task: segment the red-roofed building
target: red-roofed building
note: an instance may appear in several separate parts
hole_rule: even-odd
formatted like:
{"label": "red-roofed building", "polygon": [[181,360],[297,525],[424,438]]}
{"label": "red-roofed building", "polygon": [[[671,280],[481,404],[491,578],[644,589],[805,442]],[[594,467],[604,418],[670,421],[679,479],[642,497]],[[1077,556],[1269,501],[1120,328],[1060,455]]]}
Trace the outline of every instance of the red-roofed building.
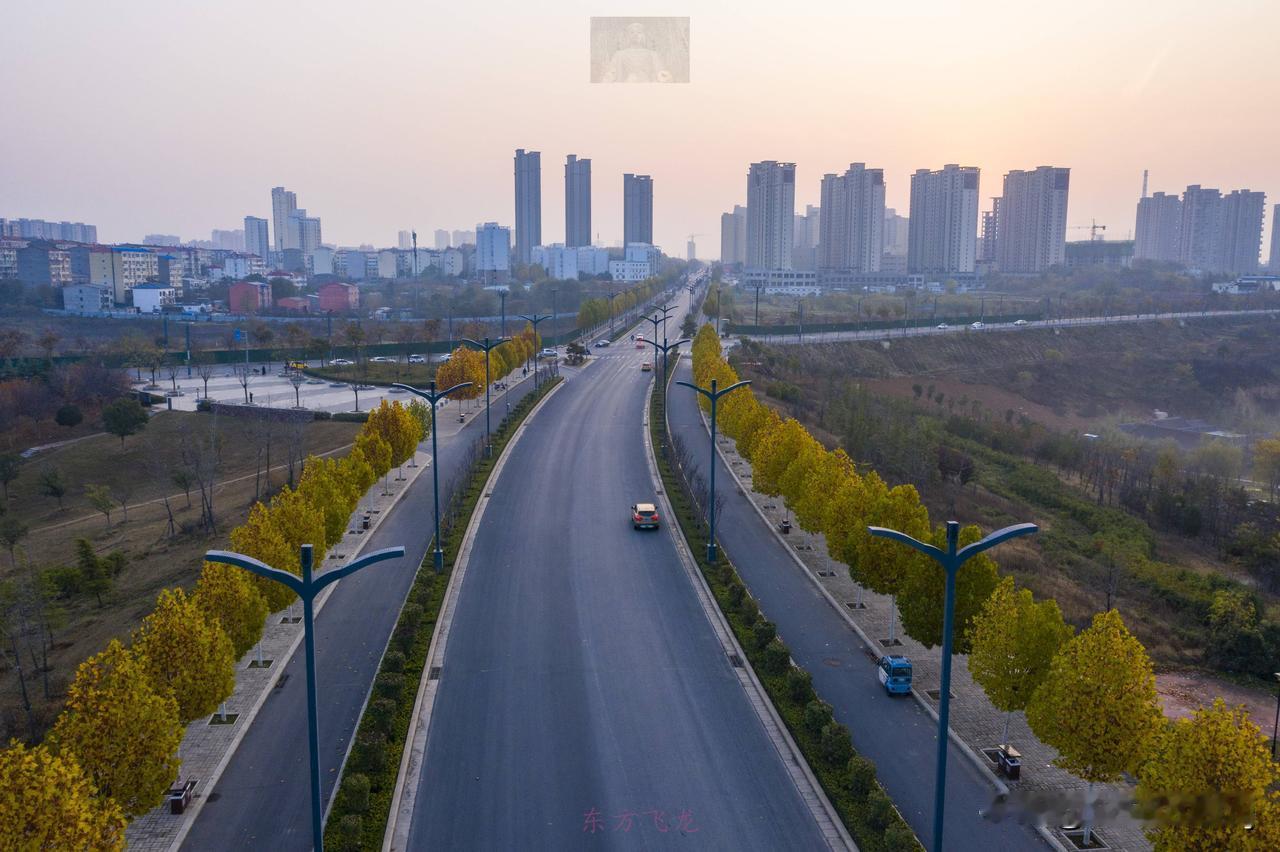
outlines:
{"label": "red-roofed building", "polygon": [[329,283],[319,288],[318,295],[319,299],[318,308],[321,313],[333,312],[338,313],[345,313],[355,310],[359,307],[359,291],[354,285],[343,283]]}

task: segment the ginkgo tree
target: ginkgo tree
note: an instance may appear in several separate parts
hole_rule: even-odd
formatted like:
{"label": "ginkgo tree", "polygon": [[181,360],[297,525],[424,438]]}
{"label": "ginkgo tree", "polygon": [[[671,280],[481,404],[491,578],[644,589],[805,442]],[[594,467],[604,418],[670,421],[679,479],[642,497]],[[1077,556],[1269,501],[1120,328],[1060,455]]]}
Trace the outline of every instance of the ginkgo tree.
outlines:
{"label": "ginkgo tree", "polygon": [[[871,536],[864,527],[851,531],[846,544],[846,553],[842,559],[850,568],[852,579],[876,593],[891,596],[888,640],[891,645],[896,642],[895,625],[900,585],[915,563],[926,557],[891,540]],[[928,540],[931,532],[928,513],[913,485],[900,485],[890,488],[873,472],[862,478],[866,514],[862,517],[867,526],[887,527],[921,540]]]}
{"label": "ginkgo tree", "polygon": [[178,719],[178,704],[171,692],[157,692],[141,662],[116,639],[106,649],[82,662],[67,692],[66,703],[46,741],[57,755],[72,754],[98,792],[115,800],[127,816],[139,815],[161,803],[177,774],[179,763],[177,752],[184,731]]}
{"label": "ginkgo tree", "polygon": [[[248,518],[230,532],[230,542],[233,550],[251,557],[271,566],[297,574],[300,570],[299,554],[290,545],[278,523],[278,519],[265,504],[257,503],[251,508]],[[283,584],[260,578],[255,575],[252,579],[254,586],[263,598],[270,612],[282,610],[296,600],[296,595]]]}
{"label": "ginkgo tree", "polygon": [[162,590],[155,608],[143,621],[133,638],[133,652],[146,671],[156,692],[171,690],[177,702],[179,721],[185,723],[211,712],[233,692],[235,677],[235,656],[232,642],[218,620],[209,618],[193,597],[188,597],[181,588]]}
{"label": "ginkgo tree", "polygon": [[[905,632],[927,648],[943,645],[946,573],[935,560],[913,552],[909,552],[898,588],[898,604]],[[953,648],[955,653],[968,653],[970,646],[970,627],[1000,580],[996,564],[985,552],[971,557],[956,574],[954,604]],[[962,548],[981,539],[983,535],[977,526],[969,525],[959,530],[958,547]],[[946,549],[946,526],[937,526],[933,530],[932,544],[940,549]]]}
{"label": "ginkgo tree", "polygon": [[1091,626],[1067,641],[1053,659],[1048,673],[1026,709],[1028,724],[1039,739],[1060,752],[1054,763],[1089,783],[1085,807],[1084,836],[1086,847],[1091,840],[1094,784],[1118,781],[1125,772],[1133,772],[1148,754],[1163,722],[1156,691],[1152,664],[1142,644],[1126,628],[1119,613],[1113,610],[1094,616]]}
{"label": "ginkgo tree", "polygon": [[1012,578],[1006,577],[1001,580],[972,621],[968,639],[970,649],[968,663],[970,672],[995,707],[1005,713],[1003,744],[1009,743],[1009,723],[1013,713],[1025,709],[1035,691],[1047,675],[1052,661],[1064,642],[1071,638],[1073,631],[1065,622],[1057,603],[1051,600],[1036,602],[1030,590],[1017,588]]}
{"label": "ginkgo tree", "polygon": [[72,754],[55,754],[43,745],[29,748],[16,740],[0,752],[0,845],[9,850],[123,850],[125,843],[125,817],[120,807],[112,798],[101,797]]}
{"label": "ginkgo tree", "polygon": [[268,611],[266,601],[251,580],[251,575],[244,571],[221,563],[204,562],[192,599],[207,618],[217,622],[231,641],[234,656],[237,660],[261,638]]}

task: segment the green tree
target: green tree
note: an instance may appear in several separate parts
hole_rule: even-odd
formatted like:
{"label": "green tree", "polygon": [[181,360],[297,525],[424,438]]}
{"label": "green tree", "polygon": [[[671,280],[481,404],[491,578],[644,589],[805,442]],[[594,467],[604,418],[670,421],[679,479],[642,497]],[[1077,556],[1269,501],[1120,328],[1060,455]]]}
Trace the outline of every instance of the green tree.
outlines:
{"label": "green tree", "polygon": [[160,592],[154,611],[145,618],[133,637],[133,652],[148,674],[157,693],[171,690],[177,702],[179,720],[184,723],[212,712],[233,691],[235,657],[231,641],[218,620],[209,618],[194,599],[179,588]]}
{"label": "green tree", "polygon": [[1141,766],[1136,796],[1143,809],[1154,818],[1147,832],[1156,852],[1246,848],[1251,834],[1245,827],[1253,820],[1268,791],[1280,778],[1261,731],[1250,721],[1244,708],[1228,708],[1220,697],[1210,708],[1198,708],[1191,718],[1182,718],[1166,724],[1155,739],[1151,757]]}
{"label": "green tree", "polygon": [[76,543],[77,564],[85,591],[94,595],[100,608],[103,604],[102,595],[110,593],[116,577],[122,572],[125,564],[125,558],[122,552],[113,552],[105,557],[98,557],[88,539],[80,538]]}
{"label": "green tree", "polygon": [[83,421],[83,414],[80,408],[76,405],[69,403],[60,406],[55,415],[55,421],[58,425],[70,428],[75,426]]}
{"label": "green tree", "polygon": [[975,681],[980,684],[995,707],[1006,713],[1002,743],[1008,743],[1009,720],[1014,712],[1025,709],[1035,691],[1047,676],[1052,660],[1064,642],[1071,638],[1073,631],[1064,621],[1057,603],[1051,599],[1036,603],[1029,589],[1017,589],[1012,578],[1006,577],[1001,580],[972,622],[969,641],[970,646],[969,669]]}
{"label": "green tree", "polygon": [[105,650],[82,662],[68,690],[66,702],[47,740],[58,755],[73,754],[98,792],[117,801],[127,816],[139,815],[161,803],[177,774],[179,762],[177,752],[184,730],[179,722],[177,704],[172,694],[156,692],[142,664],[116,639]]}
{"label": "green tree", "polygon": [[13,741],[0,752],[0,834],[4,848],[18,850],[124,850],[126,820],[118,804],[111,799],[101,797],[72,755],[54,755],[43,745],[27,748],[22,742]]}
{"label": "green tree", "polygon": [[16,549],[21,540],[26,537],[29,531],[28,527],[13,515],[6,515],[0,518],[0,541],[8,550],[13,568],[17,570]]}
{"label": "green tree", "polygon": [[22,459],[17,453],[2,453],[0,457],[0,486],[2,486],[5,500],[9,500],[9,485],[18,478],[21,470]]}
{"label": "green tree", "polygon": [[110,528],[110,516],[115,504],[110,490],[107,486],[98,484],[90,484],[85,486],[86,496],[91,506],[104,515],[107,527]]}
{"label": "green tree", "polygon": [[1060,752],[1054,763],[1089,783],[1085,809],[1085,842],[1090,842],[1093,816],[1092,795],[1093,784],[1118,781],[1124,772],[1133,772],[1150,753],[1151,744],[1163,725],[1151,662],[1141,643],[1126,629],[1118,611],[1096,614],[1090,627],[1066,642],[1053,660],[1047,675],[1026,709],[1029,726],[1040,739]]}
{"label": "green tree", "polygon": [[1253,598],[1243,590],[1223,590],[1215,591],[1210,607],[1209,620],[1209,640],[1206,646],[1206,661],[1213,667],[1231,671],[1262,673],[1269,671],[1271,660],[1266,648],[1259,622],[1258,608]]}
{"label": "green tree", "polygon": [[[910,636],[929,648],[942,645],[945,596],[945,573],[937,562],[915,551],[909,551],[911,558],[904,565],[905,570],[898,587],[898,604],[904,629]],[[999,581],[996,563],[984,552],[968,560],[958,572],[955,584],[953,642],[954,653],[969,653],[971,626]],[[977,527],[971,525],[960,529],[959,548],[977,541],[983,536]],[[934,529],[931,544],[946,549],[946,527],[940,526]]]}
{"label": "green tree", "polygon": [[68,490],[68,484],[61,470],[51,465],[47,465],[41,470],[38,481],[40,490],[43,495],[54,498],[58,502],[59,509],[63,509],[63,500]]}
{"label": "green tree", "polygon": [[1256,441],[1252,449],[1253,465],[1253,475],[1256,480],[1267,484],[1270,499],[1274,504],[1280,484],[1280,438],[1269,438]]}
{"label": "green tree", "polygon": [[123,450],[125,438],[143,430],[147,424],[148,416],[146,411],[136,399],[122,397],[105,406],[102,410],[103,425],[107,432],[120,438]]}

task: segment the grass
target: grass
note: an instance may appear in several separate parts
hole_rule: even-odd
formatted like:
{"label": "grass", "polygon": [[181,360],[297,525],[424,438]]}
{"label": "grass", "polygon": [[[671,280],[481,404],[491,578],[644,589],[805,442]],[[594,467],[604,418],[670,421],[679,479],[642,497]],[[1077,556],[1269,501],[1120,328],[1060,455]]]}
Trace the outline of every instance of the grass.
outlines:
{"label": "grass", "polygon": [[493,470],[515,432],[536,403],[561,381],[557,376],[523,398],[492,432],[493,454],[486,459],[479,451],[482,438],[473,446],[472,461],[461,488],[455,489],[441,517],[445,568],[439,575],[432,568],[431,548],[419,567],[374,681],[374,691],[358,725],[354,745],[343,772],[325,830],[325,845],[337,851],[381,848],[417,695],[417,688],[430,653],[430,642],[465,531]]}
{"label": "grass", "polygon": [[[26,581],[30,571],[75,563],[75,540],[87,538],[99,555],[120,550],[128,562],[100,608],[92,595],[83,594],[54,602],[52,647],[48,673],[24,666],[39,731],[51,722],[61,706],[65,687],[80,661],[104,648],[112,638],[125,639],[151,609],[160,589],[194,585],[205,550],[227,546],[227,532],[244,520],[255,495],[256,446],[260,437],[251,421],[189,412],[162,412],[151,419],[143,433],[127,438],[123,450],[118,438],[103,434],[41,453],[24,463],[19,478],[11,484],[7,512],[30,530],[13,553],[0,555],[0,580]],[[191,430],[205,430],[215,425],[222,438],[222,459],[215,496],[216,530],[210,533],[198,527],[199,497],[193,486],[190,508],[182,489],[169,478],[184,434]],[[0,737],[28,735],[11,656],[5,655],[0,665]],[[315,420],[304,425],[300,437],[300,452],[317,454],[342,449],[354,439],[359,424]],[[105,484],[118,496],[109,522],[90,505],[83,490],[86,484]],[[54,498],[41,495],[38,480],[46,467],[60,470],[69,487],[61,510]],[[276,469],[257,483],[263,495],[287,482],[287,470]],[[285,440],[278,431],[273,442],[271,464],[276,467],[285,461]],[[127,522],[117,500],[127,491],[129,506]],[[174,514],[175,534],[170,536],[165,497]],[[39,644],[33,635],[18,640]]]}
{"label": "grass", "polygon": [[834,723],[829,709],[813,691],[808,673],[794,664],[788,665],[789,653],[778,638],[762,646],[757,630],[765,623],[728,557],[721,550],[716,566],[705,561],[708,528],[702,522],[686,484],[666,450],[670,444],[662,395],[655,390],[650,401],[650,432],[659,471],[674,514],[698,566],[771,701],[855,842],[865,852],[896,852],[923,848],[874,777],[874,765],[854,751],[847,729]]}

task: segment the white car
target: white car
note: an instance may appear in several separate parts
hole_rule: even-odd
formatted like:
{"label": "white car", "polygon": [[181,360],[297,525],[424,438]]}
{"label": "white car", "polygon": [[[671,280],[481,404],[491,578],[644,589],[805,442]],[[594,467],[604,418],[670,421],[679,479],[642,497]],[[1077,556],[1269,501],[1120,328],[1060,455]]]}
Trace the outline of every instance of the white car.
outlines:
{"label": "white car", "polygon": [[971,324],[971,329],[977,330],[981,330],[985,328],[985,323],[981,321],[976,321]]}
{"label": "white car", "polygon": [[1019,327],[1027,326],[1029,324],[1027,320],[1023,319],[1019,319],[1014,322],[1013,325]]}
{"label": "white car", "polygon": [[425,355],[421,354],[411,354],[409,357],[408,362],[412,364],[423,364],[427,363],[427,359]]}
{"label": "white car", "polygon": [[395,363],[396,359],[392,357],[386,356],[375,356],[369,359],[374,363]]}
{"label": "white car", "polygon": [[338,367],[352,366],[354,362],[350,360],[343,358],[336,358],[330,362],[332,366],[340,366]]}
{"label": "white car", "polygon": [[936,329],[941,330],[945,330],[949,329],[949,325],[946,323],[941,323],[936,326]]}
{"label": "white car", "polygon": [[540,357],[544,357],[553,358],[557,357],[557,353],[556,349],[552,348],[543,348],[540,353]]}

